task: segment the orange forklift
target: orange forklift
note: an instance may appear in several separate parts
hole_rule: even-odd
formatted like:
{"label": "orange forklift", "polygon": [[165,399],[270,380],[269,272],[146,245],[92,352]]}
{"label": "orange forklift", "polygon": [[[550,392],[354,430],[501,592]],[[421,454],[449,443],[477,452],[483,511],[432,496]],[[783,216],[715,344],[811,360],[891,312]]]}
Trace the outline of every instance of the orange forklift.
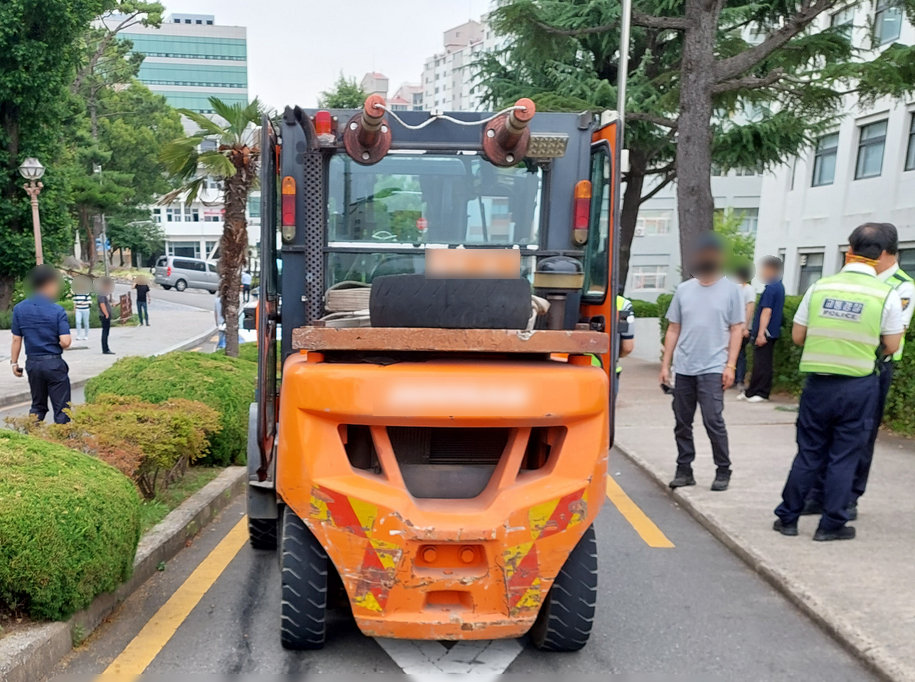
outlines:
{"label": "orange forklift", "polygon": [[258,549],[280,549],[283,647],[315,650],[325,643],[328,608],[348,607],[362,632],[370,636],[446,640],[506,638],[528,635],[543,650],[571,651],[586,645],[593,623],[597,592],[597,550],[593,523],[604,499],[607,460],[613,432],[616,231],[619,199],[619,122],[614,114],[538,113],[528,98],[496,113],[398,111],[388,107],[381,96],[370,95],[361,110],[308,110],[289,106],[276,124],[262,120],[261,287],[257,310],[259,361],[257,396],[250,413],[248,511],[251,544]]}

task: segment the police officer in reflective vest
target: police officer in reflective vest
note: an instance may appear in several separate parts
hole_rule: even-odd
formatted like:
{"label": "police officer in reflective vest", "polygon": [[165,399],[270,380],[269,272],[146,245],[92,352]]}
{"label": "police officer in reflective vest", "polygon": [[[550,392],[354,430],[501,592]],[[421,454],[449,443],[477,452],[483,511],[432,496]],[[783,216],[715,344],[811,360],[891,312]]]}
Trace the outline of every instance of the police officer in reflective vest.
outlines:
{"label": "police officer in reflective vest", "polygon": [[[633,307],[631,301],[622,296],[617,295],[616,300],[616,305],[618,320],[617,326],[619,339],[619,358],[625,357],[633,351],[635,343],[635,320]],[[622,367],[617,360],[616,369],[617,377],[621,373]],[[617,381],[616,386],[618,391],[619,382]]]}
{"label": "police officer in reflective vest", "polygon": [[826,541],[855,538],[855,529],[847,525],[847,505],[860,454],[866,447],[872,430],[879,389],[877,362],[898,350],[903,332],[901,302],[893,287],[877,279],[875,265],[888,244],[887,234],[880,224],[869,223],[857,227],[849,239],[850,247],[845,266],[840,273],[820,280],[807,291],[794,319],[792,336],[795,343],[803,346],[800,370],[808,374],[802,395],[797,423],[797,452],[785,485],[773,528],[784,535],[798,535],[798,519],[809,491],[814,486],[821,471],[825,471],[823,512],[813,540]]}
{"label": "police officer in reflective vest", "polygon": [[[867,446],[862,452],[858,462],[847,509],[849,520],[856,520],[858,513],[857,500],[864,494],[869,475],[876,442],[894,372],[894,364],[902,359],[905,331],[895,354],[883,357],[882,362],[878,362],[878,394],[873,425]],[[915,285],[912,278],[898,266],[898,234],[895,226],[889,223],[881,223],[880,227],[885,231],[888,245],[876,263],[877,278],[891,285],[899,295],[902,307],[902,325],[907,330],[911,321],[915,296]],[[822,514],[823,478],[822,472],[819,481],[808,497],[802,514]]]}

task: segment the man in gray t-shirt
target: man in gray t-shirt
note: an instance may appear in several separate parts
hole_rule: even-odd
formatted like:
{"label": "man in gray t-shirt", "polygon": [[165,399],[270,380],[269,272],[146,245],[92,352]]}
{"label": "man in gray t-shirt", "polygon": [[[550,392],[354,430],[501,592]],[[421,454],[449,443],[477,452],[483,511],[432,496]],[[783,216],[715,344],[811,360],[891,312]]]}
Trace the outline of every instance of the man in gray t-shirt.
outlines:
{"label": "man in gray t-shirt", "polygon": [[722,275],[723,247],[715,233],[707,233],[698,240],[693,256],[692,267],[695,277],[679,285],[667,313],[669,325],[666,333],[660,380],[663,386],[670,386],[672,360],[675,379],[673,391],[674,431],[678,452],[676,476],[670,483],[671,488],[695,485],[692,469],[695,452],[693,437],[693,422],[697,404],[701,410],[704,424],[712,446],[714,460],[717,470],[711,490],[722,491],[728,488],[731,471],[727,431],[722,415],[724,391],[733,384],[745,319],[745,306],[739,287]]}

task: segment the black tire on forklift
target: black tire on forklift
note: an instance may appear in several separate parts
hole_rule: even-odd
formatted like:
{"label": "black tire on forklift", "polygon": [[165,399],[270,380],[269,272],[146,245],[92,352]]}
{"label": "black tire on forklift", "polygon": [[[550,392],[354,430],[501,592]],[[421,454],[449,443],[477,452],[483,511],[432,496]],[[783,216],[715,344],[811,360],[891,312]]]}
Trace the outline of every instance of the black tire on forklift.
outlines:
{"label": "black tire on forklift", "polygon": [[529,633],[532,642],[539,650],[560,652],[578,651],[587,644],[593,625],[597,593],[597,548],[594,529],[590,526],[569,556],[542,604],[538,617]]}
{"label": "black tire on forklift", "polygon": [[249,517],[248,522],[249,538],[251,546],[255,549],[262,550],[277,550],[278,523],[278,519],[253,519]]}
{"label": "black tire on forklift", "polygon": [[281,558],[281,577],[282,591],[281,614],[281,643],[284,648],[296,650],[312,650],[321,648],[325,645],[326,629],[328,567],[328,555],[303,522],[288,505],[283,515]]}

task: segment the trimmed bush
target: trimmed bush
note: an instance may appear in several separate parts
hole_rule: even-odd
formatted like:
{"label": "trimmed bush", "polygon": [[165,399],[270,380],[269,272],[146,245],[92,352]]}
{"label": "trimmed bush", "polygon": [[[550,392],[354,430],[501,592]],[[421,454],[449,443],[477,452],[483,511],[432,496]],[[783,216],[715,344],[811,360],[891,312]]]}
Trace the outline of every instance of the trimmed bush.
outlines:
{"label": "trimmed bush", "polygon": [[234,463],[244,463],[247,438],[248,406],[253,400],[257,368],[255,363],[235,358],[190,352],[175,352],[151,358],[137,357],[123,358],[87,383],[85,393],[88,402],[97,403],[102,395],[132,396],[157,404],[178,399],[198,401],[215,409],[220,415],[220,430],[209,437],[209,454],[198,463],[211,466],[224,466]]}
{"label": "trimmed bush", "polygon": [[659,312],[657,303],[636,299],[631,299],[634,314],[636,318],[651,318],[658,317],[658,312]]}
{"label": "trimmed bush", "polygon": [[71,412],[72,420],[66,424],[44,424],[30,416],[8,419],[8,423],[21,432],[38,436],[97,457],[110,464],[134,481],[146,500],[155,497],[159,487],[166,487],[185,472],[188,463],[193,463],[207,454],[209,437],[220,430],[220,415],[216,410],[200,402],[175,399],[157,405],[120,396],[102,395],[94,403],[80,405]]}
{"label": "trimmed bush", "polygon": [[62,619],[87,606],[96,595],[113,590],[130,576],[140,532],[139,514],[140,502],[134,485],[114,468],[95,458],[37,438],[0,430],[0,600],[7,608],[24,612],[37,619]]}

